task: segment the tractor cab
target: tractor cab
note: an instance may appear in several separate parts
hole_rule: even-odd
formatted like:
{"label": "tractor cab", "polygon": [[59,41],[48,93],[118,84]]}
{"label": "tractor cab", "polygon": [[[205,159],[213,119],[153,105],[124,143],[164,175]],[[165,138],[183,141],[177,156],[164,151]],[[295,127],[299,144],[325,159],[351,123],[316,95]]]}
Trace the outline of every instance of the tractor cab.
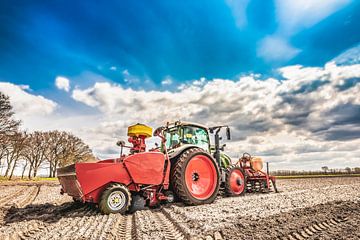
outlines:
{"label": "tractor cab", "polygon": [[[206,151],[212,155],[216,160],[220,168],[227,168],[231,163],[231,158],[223,152],[225,145],[220,145],[220,141],[222,138],[219,134],[221,128],[225,127],[227,139],[230,140],[230,130],[228,126],[217,126],[209,128],[203,125],[197,123],[177,121],[173,123],[168,123],[164,130],[164,136],[166,139],[165,145],[168,151],[170,158],[173,159],[180,154],[185,150],[189,148],[196,147],[200,148]],[[214,134],[214,144],[211,144],[210,138],[210,134]]]}
{"label": "tractor cab", "polygon": [[196,146],[210,152],[210,141],[207,127],[199,124],[191,123],[187,123],[178,121],[172,124],[168,124],[165,130],[165,136],[166,140],[165,145],[169,152],[169,154],[173,153],[177,149],[189,145]]}

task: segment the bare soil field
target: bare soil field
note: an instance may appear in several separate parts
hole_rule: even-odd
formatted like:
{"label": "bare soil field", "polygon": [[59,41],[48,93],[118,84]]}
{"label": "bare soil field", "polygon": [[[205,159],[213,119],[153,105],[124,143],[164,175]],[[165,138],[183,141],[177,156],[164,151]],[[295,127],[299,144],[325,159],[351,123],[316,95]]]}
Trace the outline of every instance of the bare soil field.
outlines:
{"label": "bare soil field", "polygon": [[94,206],[74,203],[70,197],[59,194],[61,188],[56,182],[46,183],[6,183],[0,184],[0,239],[133,239],[291,239],[360,239],[360,177],[350,178],[325,178],[278,180],[278,187],[281,193],[255,194],[247,194],[241,197],[226,198],[219,196],[213,204],[198,206],[185,207],[180,203],[163,206],[159,209],[143,210],[125,216],[118,214],[102,215]]}

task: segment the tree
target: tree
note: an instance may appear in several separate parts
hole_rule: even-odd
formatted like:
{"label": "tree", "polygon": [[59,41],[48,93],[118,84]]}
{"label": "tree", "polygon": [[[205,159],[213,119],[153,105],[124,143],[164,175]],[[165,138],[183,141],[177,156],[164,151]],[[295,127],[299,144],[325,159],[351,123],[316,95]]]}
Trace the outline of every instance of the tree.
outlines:
{"label": "tree", "polygon": [[89,147],[79,138],[71,134],[71,133],[55,131],[52,131],[44,133],[45,140],[47,144],[45,154],[50,167],[49,172],[49,177],[55,177],[56,173],[56,169],[60,166],[68,165],[77,162],[82,162],[94,159],[94,157]]}
{"label": "tree", "polygon": [[14,153],[13,163],[9,177],[10,180],[13,176],[15,168],[16,168],[19,161],[22,157],[22,153],[25,145],[26,140],[26,136],[27,137],[25,132],[19,132],[21,133],[17,133],[10,138],[12,138],[11,142],[12,140],[13,151],[15,154]]}
{"label": "tree", "polygon": [[351,168],[350,167],[346,167],[345,170],[349,175],[351,172]]}
{"label": "tree", "polygon": [[88,145],[85,144],[81,139],[70,133],[66,133],[65,138],[65,145],[63,151],[62,159],[60,160],[59,165],[61,167],[78,162],[82,162],[91,161],[95,159],[94,155],[93,155],[91,150]]}
{"label": "tree", "polygon": [[0,92],[0,137],[2,137],[5,135],[11,135],[18,131],[19,124],[20,126],[20,121],[15,120],[13,117],[14,113],[12,107],[10,103],[9,97]]}
{"label": "tree", "polygon": [[17,166],[18,162],[20,159],[22,155],[22,151],[24,147],[26,138],[26,134],[24,133],[15,133],[14,135],[8,136],[6,140],[7,142],[5,152],[5,157],[7,165],[6,171],[5,172],[5,176],[9,176],[9,180],[13,177],[14,171]]}
{"label": "tree", "polygon": [[46,159],[49,163],[49,177],[53,177],[55,176],[55,172],[58,165],[63,154],[65,143],[65,136],[64,132],[54,131],[50,131],[44,133],[45,140],[47,144],[46,151],[45,150]]}
{"label": "tree", "polygon": [[325,172],[325,175],[329,169],[328,166],[324,166],[320,168]]}
{"label": "tree", "polygon": [[25,146],[23,150],[23,154],[24,158],[28,161],[29,165],[29,169],[28,176],[29,179],[36,176],[40,165],[44,162],[45,158],[46,144],[45,138],[43,133],[38,131],[36,131],[28,135]]}
{"label": "tree", "polygon": [[9,97],[0,92],[0,165],[5,156],[5,154],[8,154],[9,147],[8,145],[9,137],[17,133],[19,125],[20,125],[20,121],[15,120],[13,117],[14,113],[12,107],[10,103]]}

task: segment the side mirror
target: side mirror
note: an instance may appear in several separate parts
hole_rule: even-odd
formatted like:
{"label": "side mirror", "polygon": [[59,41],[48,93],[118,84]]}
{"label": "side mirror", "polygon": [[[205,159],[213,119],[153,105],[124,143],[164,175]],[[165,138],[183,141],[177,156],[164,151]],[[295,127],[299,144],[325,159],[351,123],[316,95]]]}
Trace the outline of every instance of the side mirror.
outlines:
{"label": "side mirror", "polygon": [[153,136],[159,136],[161,133],[163,129],[163,127],[159,127],[154,131]]}
{"label": "side mirror", "polygon": [[230,128],[228,127],[227,126],[226,131],[227,140],[231,140]]}
{"label": "side mirror", "polygon": [[121,140],[117,141],[116,145],[120,147],[124,147],[125,145],[125,141]]}
{"label": "side mirror", "polygon": [[226,146],[226,144],[223,144],[220,149],[221,151],[225,151],[224,150]]}

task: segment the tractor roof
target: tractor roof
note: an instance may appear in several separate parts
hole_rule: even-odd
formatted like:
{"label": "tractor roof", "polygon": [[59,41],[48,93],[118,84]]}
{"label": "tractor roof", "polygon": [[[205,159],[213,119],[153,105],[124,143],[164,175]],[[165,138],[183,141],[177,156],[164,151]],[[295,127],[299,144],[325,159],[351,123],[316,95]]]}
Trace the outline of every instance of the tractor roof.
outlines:
{"label": "tractor roof", "polygon": [[198,123],[190,122],[181,121],[177,121],[175,122],[171,122],[167,124],[169,127],[176,126],[193,126],[201,128],[208,129],[208,127],[204,125]]}

